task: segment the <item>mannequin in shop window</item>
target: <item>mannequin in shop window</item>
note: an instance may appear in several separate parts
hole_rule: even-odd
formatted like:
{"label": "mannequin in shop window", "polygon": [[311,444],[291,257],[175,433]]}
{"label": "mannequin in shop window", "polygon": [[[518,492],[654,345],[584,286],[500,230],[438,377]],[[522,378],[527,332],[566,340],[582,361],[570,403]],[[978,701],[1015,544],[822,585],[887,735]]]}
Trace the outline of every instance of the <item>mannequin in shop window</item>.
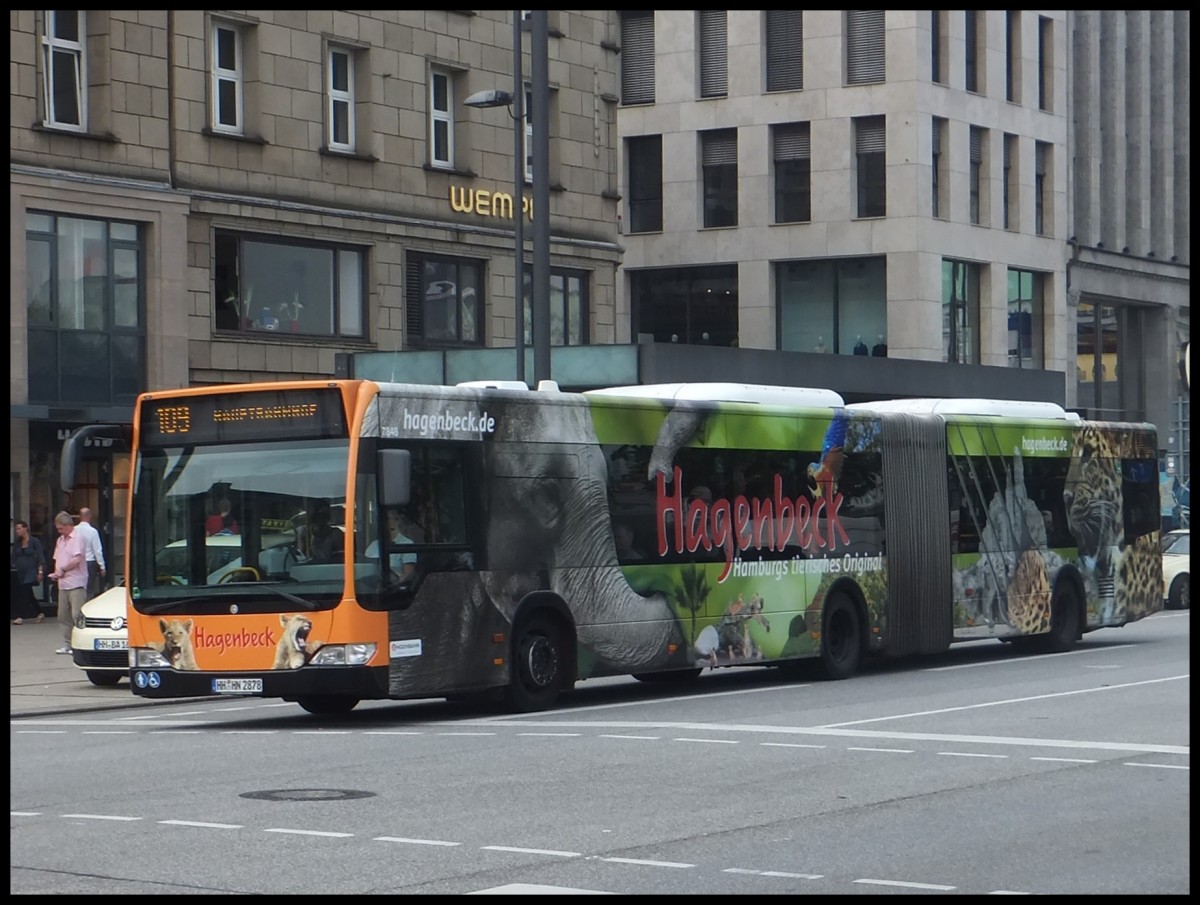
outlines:
{"label": "mannequin in shop window", "polygon": [[825,353],[828,351],[823,339],[823,336],[819,336],[816,344],[814,348],[814,353]]}
{"label": "mannequin in shop window", "polygon": [[853,349],[853,354],[856,356],[867,356],[869,353],[868,347],[862,339],[861,335],[857,335],[856,343]]}
{"label": "mannequin in shop window", "polygon": [[887,357],[887,346],[884,340],[884,335],[880,334],[876,345],[872,349],[870,354],[874,357]]}

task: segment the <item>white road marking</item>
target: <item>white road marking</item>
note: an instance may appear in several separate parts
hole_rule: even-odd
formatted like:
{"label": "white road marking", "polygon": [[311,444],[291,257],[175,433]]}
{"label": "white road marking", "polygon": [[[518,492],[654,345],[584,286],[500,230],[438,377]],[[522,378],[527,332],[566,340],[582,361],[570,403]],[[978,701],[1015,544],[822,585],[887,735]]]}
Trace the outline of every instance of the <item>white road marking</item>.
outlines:
{"label": "white road marking", "polygon": [[1100,762],[1095,759],[1069,758],[1042,756],[1032,756],[1028,759],[1035,761],[1059,762],[1064,763],[1094,764]]}
{"label": "white road marking", "polygon": [[1190,674],[1114,685],[1107,684],[1090,688],[1011,699],[973,704],[927,711],[914,712],[838,723],[826,724],[818,728],[826,729],[861,725],[869,723],[974,710],[990,707],[1067,697],[1076,695],[1110,691],[1181,680],[1190,679]]}
{"label": "white road marking", "polygon": [[60,815],[64,818],[73,819],[98,820],[108,820],[122,822],[135,822],[144,819],[139,817],[112,815],[82,814],[75,813]]}
{"label": "white road marking", "polygon": [[408,736],[418,736],[425,733],[418,731],[384,730],[364,730],[363,734],[368,735]]}
{"label": "white road marking", "polygon": [[582,853],[565,851],[549,850],[493,845],[480,847],[484,850],[497,851],[524,854],[543,855],[570,858],[582,857]]}
{"label": "white road marking", "polygon": [[722,739],[698,738],[690,738],[683,737],[671,739],[674,741],[681,742],[703,743],[718,744],[740,744],[738,740]]}
{"label": "white road marking", "polygon": [[126,735],[137,734],[135,730],[83,730],[81,734],[84,735]]}
{"label": "white road marking", "polygon": [[321,837],[342,838],[350,838],[355,835],[352,833],[348,833],[282,828],[267,828],[262,832],[273,833],[300,835]]}
{"label": "white road marking", "polygon": [[984,758],[1007,759],[1010,755],[985,753],[959,752],[937,752],[939,756],[974,758]]}
{"label": "white road marking", "polygon": [[857,884],[877,885],[936,891],[952,891],[958,887],[950,885],[933,884],[877,879],[864,878],[852,881]]}
{"label": "white road marking", "polygon": [[578,888],[561,887],[533,884],[507,884],[502,886],[465,893],[469,895],[489,894],[510,895],[537,895],[590,894],[607,895],[616,894],[610,892]]}
{"label": "white road marking", "polygon": [[574,732],[569,733],[565,732],[525,732],[516,734],[520,737],[579,737],[582,733]]}
{"label": "white road marking", "polygon": [[598,860],[613,863],[617,863],[634,865],[675,868],[684,869],[697,867],[696,865],[688,863],[635,859],[616,857],[603,857]]}
{"label": "white road marking", "polygon": [[1185,765],[1171,765],[1133,762],[1125,762],[1123,765],[1133,767],[1142,767],[1164,769],[1189,770],[1191,766]]}
{"label": "white road marking", "polygon": [[795,748],[824,749],[828,746],[825,745],[798,743],[770,742],[761,742],[760,746]]}
{"label": "white road marking", "polygon": [[30,817],[41,816],[41,812],[17,811],[10,811],[10,816],[17,817],[23,817],[21,816]]}
{"label": "white road marking", "polygon": [[243,829],[244,825],[179,820],[159,820],[158,824],[178,826],[204,828],[227,829]]}
{"label": "white road marking", "polygon": [[411,838],[401,837],[381,836],[373,838],[373,841],[390,842],[419,845],[455,847],[463,844],[459,842]]}
{"label": "white road marking", "polygon": [[770,877],[794,879],[806,879],[811,880],[822,879],[824,875],[817,875],[778,871],[773,871],[738,868],[726,868],[721,871],[726,873],[756,875]]}
{"label": "white road marking", "polygon": [[852,751],[886,753],[909,754],[916,753],[911,749],[892,749],[865,747],[856,747],[850,746],[845,750]]}
{"label": "white road marking", "polygon": [[597,737],[622,740],[659,740],[661,736],[631,735],[601,734]]}

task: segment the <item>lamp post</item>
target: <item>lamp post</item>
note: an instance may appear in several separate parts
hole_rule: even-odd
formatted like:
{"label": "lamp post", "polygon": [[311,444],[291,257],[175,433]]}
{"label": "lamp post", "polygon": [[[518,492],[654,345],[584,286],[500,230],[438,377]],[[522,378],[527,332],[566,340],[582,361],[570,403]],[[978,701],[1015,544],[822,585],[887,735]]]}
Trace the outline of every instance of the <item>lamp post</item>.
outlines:
{"label": "lamp post", "polygon": [[[549,121],[548,45],[546,10],[534,10],[531,14],[532,27],[533,97],[531,121],[535,124],[533,146],[533,186],[532,211],[536,211],[533,233],[534,250],[531,319],[534,354],[534,386],[550,376],[549,293],[549,184],[548,179],[549,145],[547,125]],[[516,329],[517,379],[525,381],[524,318],[524,238],[522,221],[525,171],[522,63],[522,11],[514,10],[513,44],[514,50],[514,89],[512,93],[499,89],[489,89],[472,94],[463,102],[466,106],[478,108],[511,107],[510,115],[514,118],[514,178],[515,266],[514,296]]]}

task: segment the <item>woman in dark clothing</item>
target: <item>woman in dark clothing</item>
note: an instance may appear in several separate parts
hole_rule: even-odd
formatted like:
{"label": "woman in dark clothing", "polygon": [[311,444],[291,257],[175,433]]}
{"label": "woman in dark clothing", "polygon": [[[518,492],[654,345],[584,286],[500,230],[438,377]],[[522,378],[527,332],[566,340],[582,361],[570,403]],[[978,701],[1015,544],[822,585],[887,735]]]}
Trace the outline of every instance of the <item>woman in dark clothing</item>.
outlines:
{"label": "woman in dark clothing", "polygon": [[36,617],[36,623],[44,622],[44,615],[34,597],[33,588],[43,581],[45,560],[43,545],[40,540],[30,534],[28,524],[24,521],[15,522],[16,540],[13,545],[10,560],[11,567],[16,573],[18,588],[12,604],[17,617],[11,621],[16,625],[23,625],[23,617]]}

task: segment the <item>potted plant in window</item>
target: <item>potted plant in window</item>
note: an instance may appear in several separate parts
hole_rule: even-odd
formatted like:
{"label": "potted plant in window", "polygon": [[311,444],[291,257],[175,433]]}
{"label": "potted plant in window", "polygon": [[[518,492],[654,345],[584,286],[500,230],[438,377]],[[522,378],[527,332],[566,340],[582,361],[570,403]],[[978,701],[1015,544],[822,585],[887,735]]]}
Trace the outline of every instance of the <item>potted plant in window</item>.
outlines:
{"label": "potted plant in window", "polygon": [[287,323],[290,332],[299,332],[299,320],[300,312],[304,306],[299,300],[299,294],[297,290],[294,294],[292,302],[283,302],[278,307],[279,314],[281,322]]}
{"label": "potted plant in window", "polygon": [[239,298],[232,290],[225,300],[225,304],[231,307],[235,312],[237,316],[238,328],[242,330],[249,330],[251,326],[250,310],[253,294],[253,286],[246,288],[245,298]]}

